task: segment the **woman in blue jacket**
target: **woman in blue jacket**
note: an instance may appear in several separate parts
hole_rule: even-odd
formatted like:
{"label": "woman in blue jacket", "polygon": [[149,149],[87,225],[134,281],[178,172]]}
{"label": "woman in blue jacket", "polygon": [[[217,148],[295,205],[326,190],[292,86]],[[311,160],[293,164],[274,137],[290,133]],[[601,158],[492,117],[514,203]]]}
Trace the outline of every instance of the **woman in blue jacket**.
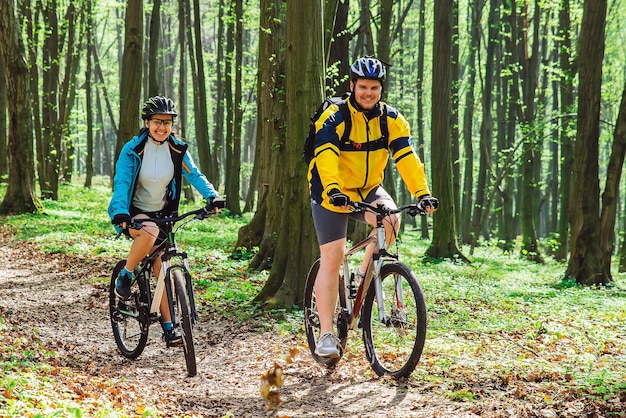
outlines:
{"label": "woman in blue jacket", "polygon": [[[116,281],[115,294],[122,299],[128,299],[130,295],[130,285],[134,269],[147,253],[166,236],[155,223],[147,222],[138,230],[127,228],[131,218],[159,217],[177,214],[182,190],[182,175],[208,201],[220,196],[214,187],[198,169],[188,152],[188,145],[174,136],[172,126],[177,113],[173,101],[166,97],[156,96],[147,100],[142,109],[142,117],[144,126],[139,133],[124,145],[117,160],[114,181],[114,189],[108,210],[109,215],[118,232],[122,231],[133,240],[126,262]],[[182,343],[180,333],[173,329],[166,298],[162,297],[161,306],[162,324],[167,345],[172,346]],[[160,265],[154,264],[155,275],[159,271]]]}

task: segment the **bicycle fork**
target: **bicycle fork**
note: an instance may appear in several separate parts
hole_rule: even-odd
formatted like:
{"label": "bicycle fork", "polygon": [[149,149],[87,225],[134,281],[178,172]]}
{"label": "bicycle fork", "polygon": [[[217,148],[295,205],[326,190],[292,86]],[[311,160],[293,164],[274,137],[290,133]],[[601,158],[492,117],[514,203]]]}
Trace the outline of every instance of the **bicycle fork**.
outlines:
{"label": "bicycle fork", "polygon": [[178,319],[174,307],[174,295],[172,281],[172,271],[178,269],[182,271],[185,282],[185,286],[188,297],[188,301],[191,315],[192,324],[196,323],[198,318],[195,304],[195,300],[193,292],[193,286],[189,269],[188,257],[186,252],[176,253],[176,255],[182,258],[183,265],[171,265],[170,261],[171,257],[168,255],[162,257],[162,264],[157,281],[155,292],[150,310],[151,314],[159,312],[164,290],[166,294],[171,317],[174,324],[178,323]]}

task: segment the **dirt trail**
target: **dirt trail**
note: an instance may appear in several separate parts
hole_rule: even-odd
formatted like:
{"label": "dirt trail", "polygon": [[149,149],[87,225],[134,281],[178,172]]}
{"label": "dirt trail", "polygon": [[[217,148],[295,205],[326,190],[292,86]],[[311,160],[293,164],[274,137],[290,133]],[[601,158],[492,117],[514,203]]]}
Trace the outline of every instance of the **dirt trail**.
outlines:
{"label": "dirt trail", "polygon": [[[124,359],[117,351],[109,324],[106,287],[91,284],[90,277],[105,276],[107,265],[65,256],[44,255],[4,235],[0,244],[0,308],[0,314],[27,331],[37,329],[42,341],[54,348],[67,366],[76,372],[71,385],[77,393],[97,390],[97,382],[110,380],[117,383],[120,391],[104,390],[100,394],[125,407],[131,414],[143,405],[158,409],[163,416],[236,417],[476,417],[546,416],[523,405],[514,406],[496,398],[482,405],[454,402],[435,395],[433,389],[415,384],[400,384],[373,376],[363,356],[343,360],[332,374],[317,366],[300,340],[290,335],[280,336],[270,332],[260,333],[251,326],[228,324],[201,312],[200,322],[195,329],[196,352],[198,357],[198,376],[187,378],[181,349],[166,349],[160,339],[160,331],[153,325],[147,349],[136,361]],[[267,412],[267,406],[259,391],[261,374],[274,364],[277,360],[284,368],[284,386],[280,389],[281,407]],[[285,360],[291,347],[300,347],[300,352],[290,365]],[[362,344],[356,333],[350,344]]]}

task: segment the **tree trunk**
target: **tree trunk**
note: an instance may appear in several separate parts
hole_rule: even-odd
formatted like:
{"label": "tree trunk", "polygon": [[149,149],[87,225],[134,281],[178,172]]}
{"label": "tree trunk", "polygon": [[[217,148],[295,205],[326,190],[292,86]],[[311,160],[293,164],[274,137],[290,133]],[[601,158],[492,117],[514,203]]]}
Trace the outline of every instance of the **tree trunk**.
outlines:
{"label": "tree trunk", "polygon": [[480,45],[481,24],[480,21],[481,16],[480,9],[479,0],[471,0],[469,9],[471,14],[469,31],[470,37],[469,42],[470,42],[467,61],[467,83],[465,101],[465,111],[463,121],[464,165],[463,186],[463,190],[459,210],[460,216],[459,217],[462,241],[466,243],[472,243],[471,232],[471,222],[474,181],[473,173],[474,169],[473,158],[474,160],[473,139],[473,124],[475,108],[475,86],[477,69],[475,67],[476,59]]}
{"label": "tree trunk", "polygon": [[[572,188],[573,146],[574,118],[566,118],[561,121],[560,140],[560,154],[561,167],[558,229],[559,241],[560,245],[554,257],[561,262],[566,260],[569,248],[568,240],[569,236],[569,221],[568,214]],[[561,78],[560,83],[560,94],[561,114],[570,114],[575,106],[574,99],[574,78],[576,70],[571,58],[571,28],[569,0],[561,0],[561,6],[559,14],[559,57]]]}
{"label": "tree trunk", "polygon": [[581,285],[594,285],[610,283],[612,279],[604,269],[600,244],[600,214],[599,201],[600,197],[599,178],[599,131],[602,73],[602,65],[604,54],[604,38],[607,4],[606,0],[585,0],[583,17],[579,39],[578,53],[579,73],[579,91],[577,129],[572,176],[572,192],[570,210],[570,241],[572,249],[565,276],[574,279]]}
{"label": "tree trunk", "polygon": [[282,0],[262,0],[260,20],[257,89],[259,125],[257,131],[257,142],[255,156],[255,167],[259,168],[257,185],[258,201],[256,213],[250,222],[240,229],[236,248],[250,249],[255,246],[259,248],[249,267],[256,270],[268,269],[273,260],[276,246],[277,234],[280,228],[281,212],[279,196],[282,192],[282,180],[279,175],[286,134],[284,120],[286,120],[284,68],[284,50],[281,43],[285,33],[285,11],[286,3]]}
{"label": "tree trunk", "polygon": [[158,58],[160,54],[160,35],[161,23],[160,14],[161,0],[153,0],[153,5],[150,17],[149,35],[148,62],[147,71],[148,69],[148,96],[152,97],[159,95],[164,95],[159,84],[161,77],[162,66],[158,62]]}
{"label": "tree trunk", "polygon": [[611,278],[611,261],[614,248],[616,220],[620,182],[626,149],[626,84],[625,82],[619,113],[617,120],[609,163],[607,169],[607,177],[602,199],[602,210],[600,220],[600,248],[602,256],[602,272],[604,277]]}
{"label": "tree trunk", "polygon": [[452,179],[451,142],[451,130],[450,125],[452,72],[450,58],[452,47],[452,30],[451,23],[453,11],[453,0],[437,0],[434,6],[433,68],[432,99],[432,178],[433,192],[440,200],[439,210],[435,214],[433,218],[433,239],[431,245],[427,251],[428,256],[436,258],[449,258],[466,260],[458,248],[455,221],[454,195]]}
{"label": "tree trunk", "polygon": [[[229,25],[229,43],[233,41],[232,50],[229,48],[229,55],[234,55],[235,61],[229,60],[232,65],[227,66],[230,71],[230,75],[234,73],[235,83],[235,91],[232,95],[228,93],[230,82],[227,80],[227,97],[230,97],[229,102],[228,120],[232,122],[232,126],[229,130],[229,135],[227,136],[225,190],[227,198],[227,207],[234,216],[241,216],[240,197],[241,148],[242,122],[242,77],[243,17],[242,0],[234,0],[230,12],[234,14],[233,18],[234,22]],[[231,75],[226,79],[231,81]]]}
{"label": "tree trunk", "polygon": [[[333,0],[329,0],[329,3],[336,2],[336,13],[334,17],[334,24],[332,28],[332,37],[333,41],[330,43],[329,56],[327,63],[327,67],[335,66],[337,77],[326,76],[326,87],[330,94],[340,95],[349,90],[349,80],[347,76],[351,64],[349,52],[349,44],[351,40],[350,32],[347,30],[347,26],[349,10],[349,0],[339,1]],[[326,10],[327,15],[329,10]]]}
{"label": "tree trunk", "polygon": [[116,161],[124,143],[134,136],[138,130],[138,124],[139,116],[138,111],[141,100],[141,93],[142,65],[138,65],[142,60],[143,34],[143,0],[137,0],[127,2],[125,21],[124,51],[122,62],[120,89],[120,126],[117,140],[115,156]]}
{"label": "tree trunk", "polygon": [[488,20],[488,31],[486,65],[482,95],[482,119],[480,129],[480,138],[478,179],[476,187],[476,195],[471,226],[470,241],[473,246],[477,244],[481,231],[486,239],[490,239],[489,229],[482,223],[483,213],[486,209],[486,197],[493,185],[490,180],[494,172],[493,155],[493,117],[492,113],[495,75],[495,66],[496,48],[499,42],[499,15],[500,11],[498,0],[491,0]]}
{"label": "tree trunk", "polygon": [[93,21],[92,0],[85,0],[85,6],[86,24],[85,28],[86,48],[85,87],[86,115],[87,133],[86,154],[85,181],[84,186],[89,189],[92,184],[92,180],[94,173],[94,120],[93,116],[95,109],[93,105],[92,62],[92,58],[94,45],[93,32]]}
{"label": "tree trunk", "polygon": [[219,171],[218,167],[211,164],[212,159],[209,142],[209,133],[207,109],[206,77],[204,69],[204,61],[202,43],[201,21],[202,21],[200,9],[199,0],[194,0],[194,20],[193,24],[194,32],[195,59],[192,64],[196,66],[194,85],[196,88],[196,93],[194,97],[195,132],[198,149],[198,158],[201,171],[208,177],[214,181],[219,178]]}
{"label": "tree trunk", "polygon": [[0,53],[6,66],[6,84],[8,104],[9,133],[8,140],[8,183],[6,192],[0,207],[0,213],[9,214],[29,213],[41,211],[42,207],[40,202],[35,193],[35,177],[33,153],[33,124],[29,82],[29,71],[26,64],[26,54],[16,13],[14,1],[1,1],[0,6]]}
{"label": "tree trunk", "polygon": [[58,84],[60,68],[59,53],[59,27],[56,13],[57,5],[56,0],[50,0],[43,5],[40,0],[39,6],[43,10],[44,27],[42,78],[43,93],[41,98],[42,102],[42,127],[45,136],[42,142],[44,168],[43,172],[45,176],[44,184],[41,194],[46,199],[58,200],[58,187],[60,163],[62,154],[59,131],[58,119],[58,96],[59,88]]}
{"label": "tree trunk", "polygon": [[[425,48],[426,40],[426,29],[425,18],[426,0],[421,0],[419,4],[419,26],[418,30],[419,34],[417,57],[417,84],[416,86],[417,94],[417,152],[422,162],[425,161],[425,144],[424,121],[424,101],[423,97],[424,87]],[[420,217],[420,225],[421,237],[424,239],[429,239],[428,220],[426,217]]]}
{"label": "tree trunk", "polygon": [[290,2],[287,6],[287,32],[285,49],[286,59],[286,79],[287,135],[282,156],[273,160],[275,165],[280,165],[279,174],[283,179],[284,189],[274,196],[280,198],[281,206],[277,213],[281,215],[281,225],[278,234],[277,248],[268,281],[256,299],[268,301],[270,305],[276,305],[290,308],[295,305],[301,306],[306,276],[310,265],[318,253],[318,249],[310,209],[310,199],[306,181],[306,170],[302,160],[302,140],[308,128],[310,112],[322,100],[324,83],[323,18],[323,0],[312,0],[296,5]]}
{"label": "tree trunk", "polygon": [[8,104],[6,86],[6,69],[2,53],[0,55],[0,183],[4,183],[7,179],[6,176],[8,173],[8,159],[7,112]]}
{"label": "tree trunk", "polygon": [[66,11],[67,39],[67,48],[65,56],[65,68],[58,105],[59,111],[58,129],[57,134],[59,136],[58,141],[64,151],[62,154],[63,158],[62,177],[64,181],[70,182],[73,174],[75,157],[74,152],[74,142],[70,135],[69,119],[75,100],[77,85],[77,80],[81,48],[77,47],[78,43],[76,39],[77,35],[77,23],[80,18],[83,27],[84,25],[84,12],[82,8],[77,11],[73,3],[69,3],[67,13]]}
{"label": "tree trunk", "polygon": [[[213,163],[218,169],[218,176],[214,181],[221,185],[220,181],[222,174],[220,161],[223,161],[224,145],[225,137],[224,133],[225,119],[225,92],[224,94],[225,84],[223,71],[224,63],[224,42],[217,42],[216,73],[215,93],[216,95],[216,105],[214,111],[214,124],[215,128],[213,137],[214,141]],[[219,0],[218,10],[217,39],[224,40],[224,4],[225,0]]]}

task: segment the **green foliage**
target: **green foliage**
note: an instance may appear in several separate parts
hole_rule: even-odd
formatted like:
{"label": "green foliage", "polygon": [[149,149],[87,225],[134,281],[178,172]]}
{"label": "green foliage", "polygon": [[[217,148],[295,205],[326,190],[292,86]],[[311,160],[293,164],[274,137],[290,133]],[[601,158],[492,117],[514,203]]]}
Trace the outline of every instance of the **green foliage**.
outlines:
{"label": "green foliage", "polygon": [[[558,396],[587,399],[613,399],[625,390],[626,343],[622,337],[626,331],[626,290],[623,274],[616,274],[614,286],[597,288],[580,287],[574,283],[562,281],[565,266],[548,258],[545,264],[532,263],[517,255],[503,252],[494,241],[476,248],[471,264],[450,260],[428,259],[423,258],[429,243],[421,239],[418,231],[407,228],[398,247],[400,259],[415,271],[426,294],[429,325],[425,350],[411,381],[421,386],[427,381],[436,392],[458,402],[475,403],[494,395],[489,388],[497,387],[509,395],[538,404],[549,404]],[[305,342],[301,310],[266,310],[251,302],[267,280],[268,272],[252,273],[247,268],[247,260],[231,258],[238,229],[250,220],[250,213],[238,219],[222,215],[200,222],[194,221],[185,226],[179,236],[178,245],[189,253],[200,312],[256,332],[294,336],[295,340]],[[59,202],[44,201],[45,213],[0,218],[20,239],[36,243],[43,251],[72,254],[85,258],[112,261],[126,255],[130,240],[116,239],[106,213],[110,192],[107,179],[98,178],[91,189],[84,189],[76,184],[62,185]],[[0,384],[8,390],[0,399],[0,405],[14,415],[59,414],[63,416],[105,416],[116,413],[113,405],[101,402],[95,409],[75,399],[55,373],[74,374],[81,369],[80,359],[75,359],[76,369],[55,369],[56,352],[39,341],[35,332],[27,333],[0,317],[0,335],[3,346],[0,357]],[[344,367],[365,357],[359,332],[353,331],[348,344]],[[51,410],[51,399],[55,399],[56,411]],[[155,413],[147,410],[144,417]]]}

